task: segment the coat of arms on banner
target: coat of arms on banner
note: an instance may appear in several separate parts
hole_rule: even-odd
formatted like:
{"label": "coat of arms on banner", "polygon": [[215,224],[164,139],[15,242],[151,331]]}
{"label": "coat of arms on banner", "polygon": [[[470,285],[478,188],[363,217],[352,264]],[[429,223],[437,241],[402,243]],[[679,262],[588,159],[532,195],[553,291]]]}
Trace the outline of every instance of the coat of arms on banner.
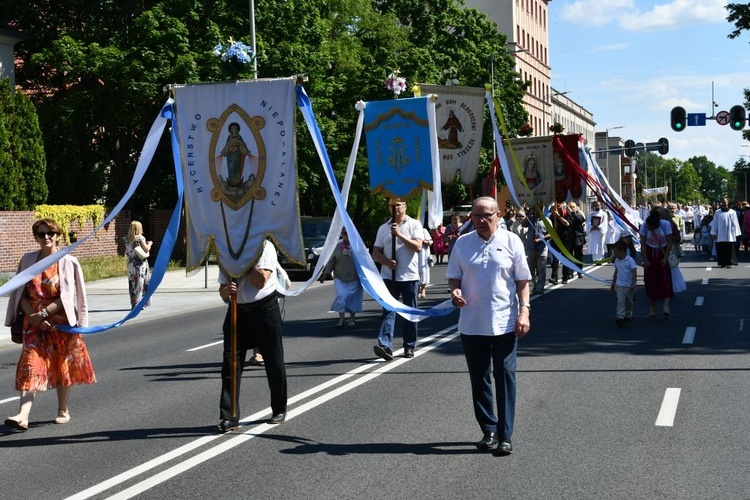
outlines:
{"label": "coat of arms on banner", "polygon": [[187,230],[187,269],[191,270],[201,265],[212,242],[218,250],[220,264],[230,276],[239,277],[256,261],[262,250],[263,240],[270,238],[279,250],[293,261],[304,262],[297,193],[294,129],[295,98],[293,80],[288,78],[174,87],[181,157],[184,175]]}
{"label": "coat of arms on banner", "polygon": [[441,176],[442,182],[449,184],[455,179],[457,170],[461,172],[461,179],[463,183],[470,184],[475,181],[479,164],[479,157],[482,141],[485,89],[468,87],[419,84],[422,94],[437,94],[437,101],[435,106]]}
{"label": "coat of arms on banner", "polygon": [[371,190],[376,193],[381,192],[387,196],[407,199],[423,189],[433,189],[432,144],[436,142],[431,138],[435,129],[430,127],[430,120],[428,116],[428,106],[435,106],[427,97],[373,102],[367,103],[365,109],[365,126]]}

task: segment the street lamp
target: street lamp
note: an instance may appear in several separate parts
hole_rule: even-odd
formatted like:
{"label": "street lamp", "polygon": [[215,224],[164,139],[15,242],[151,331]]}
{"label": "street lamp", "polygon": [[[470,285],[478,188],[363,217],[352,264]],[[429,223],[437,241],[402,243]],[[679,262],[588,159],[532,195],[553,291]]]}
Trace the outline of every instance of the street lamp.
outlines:
{"label": "street lamp", "polygon": [[626,126],[614,126],[616,127],[605,128],[605,137],[606,171],[606,175],[608,181],[610,179],[609,162],[609,131],[623,128]]}
{"label": "street lamp", "polygon": [[544,95],[543,100],[546,104],[551,105],[551,98],[554,97],[568,94],[572,91],[566,91],[562,92],[555,92],[550,94]]}

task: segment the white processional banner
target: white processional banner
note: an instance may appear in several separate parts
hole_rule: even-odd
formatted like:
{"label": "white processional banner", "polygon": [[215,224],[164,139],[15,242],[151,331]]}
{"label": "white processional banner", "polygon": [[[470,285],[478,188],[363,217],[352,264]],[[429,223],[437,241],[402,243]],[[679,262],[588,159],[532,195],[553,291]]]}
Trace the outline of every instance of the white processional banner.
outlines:
{"label": "white processional banner", "polygon": [[664,186],[662,187],[648,188],[644,188],[643,187],[642,192],[644,196],[653,196],[661,194],[664,195],[668,193],[668,186]]}
{"label": "white processional banner", "polygon": [[553,145],[551,136],[527,138],[513,139],[511,143],[505,142],[506,156],[512,158],[510,151],[512,150],[520,165],[521,172],[511,163],[510,168],[513,186],[518,198],[518,202],[522,205],[526,204],[532,206],[537,202],[542,202],[545,206],[555,200],[555,163],[562,163],[553,154]]}
{"label": "white processional banner", "polygon": [[481,88],[419,84],[422,95],[434,94],[438,96],[435,105],[441,179],[443,183],[450,184],[455,180],[457,170],[461,172],[461,179],[464,184],[471,184],[475,181],[479,165],[479,154],[481,149],[483,128],[485,89]]}
{"label": "white processional banner", "polygon": [[174,86],[175,103],[185,190],[187,241],[187,270],[193,270],[204,262],[212,241],[218,250],[219,265],[232,277],[240,277],[260,256],[263,239],[270,238],[278,249],[295,262],[305,263],[299,219],[295,156],[295,96],[293,79],[286,78],[197,85]]}

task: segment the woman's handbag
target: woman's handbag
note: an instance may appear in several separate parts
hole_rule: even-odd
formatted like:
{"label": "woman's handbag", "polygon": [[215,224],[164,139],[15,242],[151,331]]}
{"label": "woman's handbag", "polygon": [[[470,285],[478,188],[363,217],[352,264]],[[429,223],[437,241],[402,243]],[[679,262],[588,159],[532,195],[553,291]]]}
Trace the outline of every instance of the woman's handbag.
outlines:
{"label": "woman's handbag", "polygon": [[23,311],[19,311],[16,316],[11,326],[11,338],[14,343],[19,344],[23,344],[23,325],[24,315]]}
{"label": "woman's handbag", "polygon": [[669,255],[668,256],[668,263],[670,268],[676,268],[679,263],[679,259],[675,253],[675,252],[670,251]]}
{"label": "woman's handbag", "polygon": [[139,244],[133,248],[133,250],[137,258],[141,260],[145,260],[150,256],[149,252],[147,252],[141,247],[139,242]]}
{"label": "woman's handbag", "polygon": [[684,256],[684,251],[682,247],[681,243],[674,242],[673,245],[673,251],[675,255],[679,258],[683,258]]}

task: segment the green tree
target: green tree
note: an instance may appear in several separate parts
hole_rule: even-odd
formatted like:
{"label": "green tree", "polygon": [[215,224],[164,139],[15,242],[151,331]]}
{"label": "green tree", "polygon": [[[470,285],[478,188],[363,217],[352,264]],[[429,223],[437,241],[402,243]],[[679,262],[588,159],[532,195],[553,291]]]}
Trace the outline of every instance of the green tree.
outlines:
{"label": "green tree", "polygon": [[[212,47],[231,38],[249,42],[248,3],[219,0],[181,0],[134,2],[98,1],[94,9],[88,0],[66,0],[64,10],[56,0],[5,0],[0,12],[12,27],[34,35],[18,45],[17,83],[37,104],[48,160],[49,203],[112,204],[120,199],[131,179],[148,129],[173,84],[219,81],[223,78]],[[521,102],[525,85],[515,71],[512,59],[505,51],[505,38],[497,33],[496,26],[475,10],[462,8],[458,0],[255,0],[258,53],[258,78],[307,75],[305,87],[311,99],[337,176],[342,178],[351,150],[357,115],[355,102],[393,98],[383,84],[388,73],[398,67],[409,82],[443,83],[443,71],[454,66],[462,85],[482,86],[491,80],[493,63],[496,97],[513,128],[527,120]],[[299,192],[302,213],[314,215],[331,214],[334,206],[322,173],[316,151],[304,127],[299,127],[298,144]],[[135,211],[169,206],[174,202],[173,170],[168,142],[163,140],[145,180],[129,207]],[[362,147],[350,200],[350,211],[360,226],[371,226],[388,212],[386,200],[370,196],[365,158]]]}
{"label": "green tree", "polygon": [[26,95],[20,92],[12,93],[8,79],[2,79],[0,83],[0,151],[0,210],[32,210],[37,204],[45,202],[47,195],[47,186],[44,178],[45,170],[45,158],[38,118],[33,105]]}
{"label": "green tree", "polygon": [[728,170],[723,167],[718,167],[704,156],[692,157],[688,161],[695,169],[700,179],[700,190],[702,194],[708,202],[714,202],[719,200],[722,196],[727,195],[731,182],[733,182],[731,174]]}
{"label": "green tree", "polygon": [[5,78],[0,84],[0,210],[13,210],[20,209],[23,205],[23,199],[21,186],[22,182],[22,177],[20,165],[13,156],[11,141],[12,119],[13,108],[9,80]]}
{"label": "green tree", "polygon": [[678,178],[678,183],[676,197],[677,200],[683,203],[693,204],[705,201],[700,191],[700,178],[696,170],[690,162],[683,162],[679,169]]}

